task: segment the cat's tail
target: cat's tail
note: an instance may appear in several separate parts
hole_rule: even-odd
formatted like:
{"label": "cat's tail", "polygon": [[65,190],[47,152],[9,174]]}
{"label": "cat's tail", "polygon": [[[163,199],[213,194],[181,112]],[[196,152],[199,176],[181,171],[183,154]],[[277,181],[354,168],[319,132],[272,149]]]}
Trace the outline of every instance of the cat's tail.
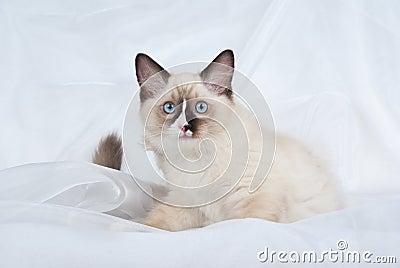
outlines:
{"label": "cat's tail", "polygon": [[121,166],[122,156],[123,153],[121,137],[116,133],[112,133],[102,138],[93,156],[92,161],[95,164],[101,165],[107,167],[115,169],[120,170]]}

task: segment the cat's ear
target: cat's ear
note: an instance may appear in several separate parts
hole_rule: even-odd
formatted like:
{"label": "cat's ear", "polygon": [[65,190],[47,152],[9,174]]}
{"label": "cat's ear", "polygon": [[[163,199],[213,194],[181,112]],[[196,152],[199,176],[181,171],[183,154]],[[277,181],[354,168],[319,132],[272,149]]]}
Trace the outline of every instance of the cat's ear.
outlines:
{"label": "cat's ear", "polygon": [[141,101],[154,97],[164,89],[168,81],[170,74],[162,67],[150,57],[147,55],[142,53],[138,53],[135,59],[135,64],[137,80],[141,88],[140,91],[140,97]]}
{"label": "cat's ear", "polygon": [[202,78],[209,90],[219,95],[224,94],[231,98],[232,92],[232,85],[231,85],[234,72],[234,56],[233,51],[228,49],[220,53],[200,74]]}

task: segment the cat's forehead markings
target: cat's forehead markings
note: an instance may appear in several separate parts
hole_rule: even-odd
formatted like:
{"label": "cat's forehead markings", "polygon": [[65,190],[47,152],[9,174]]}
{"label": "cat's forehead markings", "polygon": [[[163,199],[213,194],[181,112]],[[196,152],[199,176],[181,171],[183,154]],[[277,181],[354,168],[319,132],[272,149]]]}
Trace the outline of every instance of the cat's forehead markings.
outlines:
{"label": "cat's forehead markings", "polygon": [[183,98],[183,90],[181,86],[178,86],[172,90],[171,97],[174,101],[174,102],[179,103],[181,103]]}
{"label": "cat's forehead markings", "polygon": [[173,89],[171,93],[171,98],[174,102],[178,104],[183,102],[183,100],[188,100],[194,98],[196,98],[198,95],[193,85],[189,84],[184,85],[178,86]]}
{"label": "cat's forehead markings", "polygon": [[182,110],[183,114],[185,110],[186,112],[186,108],[187,102],[186,104],[186,99],[183,99],[182,108]]}

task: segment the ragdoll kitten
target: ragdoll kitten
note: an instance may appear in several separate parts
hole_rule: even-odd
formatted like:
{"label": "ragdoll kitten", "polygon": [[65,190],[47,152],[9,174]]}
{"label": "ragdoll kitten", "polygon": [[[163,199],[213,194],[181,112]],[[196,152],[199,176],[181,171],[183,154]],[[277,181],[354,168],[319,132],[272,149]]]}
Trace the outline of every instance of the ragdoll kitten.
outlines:
{"label": "ragdoll kitten", "polygon": [[[223,220],[243,218],[258,218],[271,221],[288,223],[321,213],[335,210],[340,206],[335,185],[327,171],[303,144],[289,137],[277,134],[275,158],[267,178],[256,192],[250,194],[249,187],[260,159],[262,142],[268,146],[259,133],[258,124],[248,109],[235,99],[234,91],[230,90],[234,71],[234,56],[232,50],[225,50],[217,56],[209,66],[199,73],[170,74],[146,54],[138,54],[135,61],[137,78],[140,86],[141,115],[145,128],[145,149],[154,152],[157,163],[168,181],[183,186],[198,186],[213,182],[221,176],[226,180],[217,181],[215,191],[223,191],[233,186],[233,190],[219,200],[203,206],[194,208],[181,208],[159,203],[150,211],[144,223],[151,226],[172,231],[176,231],[204,226]],[[236,180],[240,173],[233,178],[227,178],[224,174],[232,155],[229,132],[234,133],[244,126],[249,136],[248,148],[239,144],[236,150],[249,150],[241,152],[249,156],[245,171],[239,183],[235,186]],[[117,169],[121,166],[122,149],[120,137],[112,133],[101,141],[94,157],[94,163]],[[180,161],[196,160],[209,151],[216,152],[213,163],[201,172],[189,173],[176,167]],[[172,200],[191,198],[171,190],[166,197]],[[200,153],[199,144],[208,138],[214,141],[209,149],[206,144]],[[223,126],[208,117],[226,118]],[[232,118],[234,111],[241,118],[241,124]],[[271,163],[260,163],[262,168],[268,169]],[[170,147],[168,158],[163,151],[169,149],[163,147]],[[173,150],[174,146],[179,142],[179,150]],[[196,83],[186,83],[189,81],[201,81]],[[163,140],[161,144],[161,133]]]}

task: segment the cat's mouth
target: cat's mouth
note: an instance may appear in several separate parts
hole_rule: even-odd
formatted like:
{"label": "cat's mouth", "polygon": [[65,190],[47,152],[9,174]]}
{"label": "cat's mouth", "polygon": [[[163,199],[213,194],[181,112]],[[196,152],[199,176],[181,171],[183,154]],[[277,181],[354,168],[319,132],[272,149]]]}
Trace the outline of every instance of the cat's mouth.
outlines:
{"label": "cat's mouth", "polygon": [[179,134],[179,139],[192,139],[193,137],[193,132],[189,130],[187,131],[180,131]]}

